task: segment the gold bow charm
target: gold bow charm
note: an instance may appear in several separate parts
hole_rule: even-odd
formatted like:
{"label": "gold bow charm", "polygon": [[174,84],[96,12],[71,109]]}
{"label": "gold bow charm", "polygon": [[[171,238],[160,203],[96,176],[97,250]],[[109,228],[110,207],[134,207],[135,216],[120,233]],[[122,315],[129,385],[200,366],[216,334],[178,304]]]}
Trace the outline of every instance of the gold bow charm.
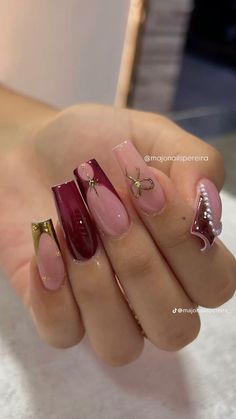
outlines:
{"label": "gold bow charm", "polygon": [[130,175],[128,175],[126,168],[125,170],[125,174],[127,178],[131,181],[131,185],[130,188],[132,193],[135,198],[139,198],[142,195],[143,191],[147,191],[153,189],[154,187],[154,183],[152,179],[150,178],[146,178],[140,179],[140,168],[136,168],[137,174],[136,178],[135,178]]}

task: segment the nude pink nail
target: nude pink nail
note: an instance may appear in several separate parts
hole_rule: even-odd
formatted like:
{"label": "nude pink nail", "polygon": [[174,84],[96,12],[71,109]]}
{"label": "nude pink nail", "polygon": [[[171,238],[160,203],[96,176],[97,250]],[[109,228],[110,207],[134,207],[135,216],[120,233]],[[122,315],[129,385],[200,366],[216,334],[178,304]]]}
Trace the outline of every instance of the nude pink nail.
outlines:
{"label": "nude pink nail", "polygon": [[37,261],[38,270],[44,287],[48,290],[52,291],[56,291],[64,284],[66,275],[64,264],[61,254],[53,225],[51,219],[43,222],[37,223],[32,223],[32,231]]}
{"label": "nude pink nail", "polygon": [[133,199],[134,204],[137,208],[142,210],[145,214],[154,214],[161,211],[165,204],[165,198],[164,193],[159,183],[153,173],[144,161],[143,157],[139,153],[130,141],[125,141],[114,148],[113,151],[116,158],[126,179],[128,187]]}
{"label": "nude pink nail", "polygon": [[98,163],[95,159],[92,159],[87,162],[82,164],[77,168],[74,171],[80,190],[98,227],[106,234],[114,237],[118,237],[126,232],[129,228],[130,223],[128,214],[125,207],[115,189]]}
{"label": "nude pink nail", "polygon": [[194,218],[193,223],[191,229],[191,233],[199,237],[203,240],[204,244],[201,250],[204,251],[209,249],[213,244],[216,237],[221,234],[222,228],[221,218],[222,212],[222,206],[220,197],[217,189],[215,185],[205,177],[198,182],[197,187],[197,193],[196,198]]}

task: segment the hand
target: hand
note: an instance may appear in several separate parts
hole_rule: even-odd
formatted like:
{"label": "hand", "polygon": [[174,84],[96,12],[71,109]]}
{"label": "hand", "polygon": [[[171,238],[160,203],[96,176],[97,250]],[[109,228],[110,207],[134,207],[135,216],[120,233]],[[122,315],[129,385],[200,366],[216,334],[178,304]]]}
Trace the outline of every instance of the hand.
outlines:
{"label": "hand", "polygon": [[[198,314],[172,314],[174,307],[192,308],[199,304],[206,307],[217,307],[233,296],[235,289],[235,260],[218,238],[208,252],[200,252],[202,241],[190,233],[194,214],[193,210],[196,197],[196,186],[201,179],[210,179],[220,191],[224,180],[224,170],[220,155],[210,146],[187,133],[162,116],[100,106],[76,106],[57,114],[50,122],[20,147],[4,156],[1,162],[1,185],[0,256],[1,262],[12,284],[30,311],[40,336],[53,346],[68,347],[76,344],[82,339],[85,328],[95,352],[110,365],[122,365],[136,358],[141,352],[143,345],[143,335],[133,313],[137,316],[146,335],[157,347],[167,350],[177,350],[191,342],[199,334],[200,322]],[[56,228],[66,271],[65,284],[57,291],[48,291],[39,274],[36,257],[32,257],[33,251],[30,222],[52,218],[56,223],[57,217],[50,186],[72,179],[73,168],[93,157],[99,162],[121,197],[129,216],[129,230],[115,239],[108,234],[100,233],[99,248],[94,257],[84,262],[75,263],[59,227]],[[132,195],[132,181],[118,167],[110,150],[125,139],[130,139],[142,156],[179,155],[208,156],[208,161],[188,162],[152,162],[153,168],[148,177],[162,189],[155,205],[163,206],[160,212],[148,215],[139,200]],[[115,272],[132,307],[131,311],[114,277]],[[28,272],[31,264],[31,280]]]}

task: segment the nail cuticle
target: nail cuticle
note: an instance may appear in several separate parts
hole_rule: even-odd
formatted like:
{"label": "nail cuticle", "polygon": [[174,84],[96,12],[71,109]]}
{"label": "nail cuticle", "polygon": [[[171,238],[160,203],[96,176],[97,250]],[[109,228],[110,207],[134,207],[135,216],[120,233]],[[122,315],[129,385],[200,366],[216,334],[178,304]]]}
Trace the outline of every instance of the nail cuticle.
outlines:
{"label": "nail cuticle", "polygon": [[165,202],[164,206],[159,210],[155,212],[151,213],[147,213],[141,209],[141,212],[146,216],[144,217],[150,218],[154,218],[158,216],[161,216],[165,210],[167,206],[167,202]]}
{"label": "nail cuticle", "polygon": [[93,262],[98,256],[99,250],[97,249],[93,255],[89,258],[81,260],[76,259],[72,257],[71,259],[73,264],[74,263],[78,265],[83,265],[88,264],[92,262],[93,264]]}
{"label": "nail cuticle", "polygon": [[[115,242],[116,242],[125,238],[130,234],[132,229],[134,225],[134,224],[131,220],[130,218],[130,223],[128,228],[125,232],[118,236],[109,236],[109,239],[112,243],[112,241]],[[105,237],[108,237],[105,233],[103,233]]]}

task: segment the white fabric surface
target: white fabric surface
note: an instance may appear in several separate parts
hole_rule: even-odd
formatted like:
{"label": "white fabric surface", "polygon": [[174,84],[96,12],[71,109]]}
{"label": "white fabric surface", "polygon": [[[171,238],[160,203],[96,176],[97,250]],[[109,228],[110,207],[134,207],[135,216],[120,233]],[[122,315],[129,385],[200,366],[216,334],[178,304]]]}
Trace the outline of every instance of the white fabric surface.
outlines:
{"label": "white fabric surface", "polygon": [[[156,349],[148,342],[141,358],[132,364],[118,369],[107,367],[94,356],[86,340],[78,347],[63,351],[50,348],[38,338],[26,313],[5,280],[1,277],[0,284],[0,419],[7,419],[170,419],[236,419],[236,371],[235,364],[236,342],[236,319],[235,298],[223,306],[229,313],[202,314],[202,328],[198,339],[190,345],[177,353],[167,353]],[[227,245],[236,253],[236,243],[234,235],[236,230],[235,205],[236,199],[225,192],[222,194],[224,205],[224,232],[222,237]]]}

